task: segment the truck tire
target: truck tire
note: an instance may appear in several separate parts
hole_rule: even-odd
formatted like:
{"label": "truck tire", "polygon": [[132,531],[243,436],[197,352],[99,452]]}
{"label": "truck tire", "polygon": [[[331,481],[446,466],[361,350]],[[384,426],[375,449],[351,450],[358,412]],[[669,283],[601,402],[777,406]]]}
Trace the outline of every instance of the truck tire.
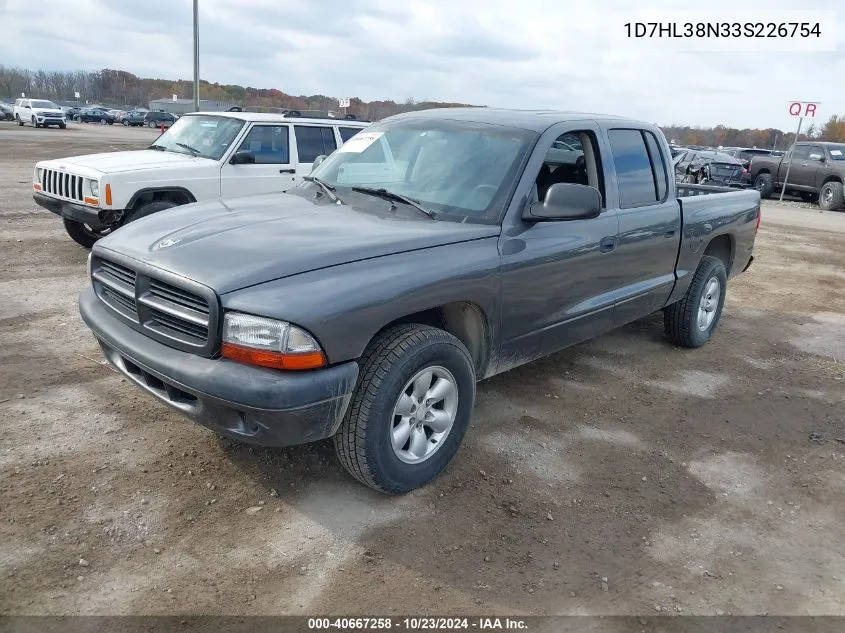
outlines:
{"label": "truck tire", "polygon": [[404,324],[387,329],[372,341],[361,358],[358,382],[345,416],[334,438],[334,444],[340,464],[358,481],[383,493],[396,494],[406,493],[428,483],[443,471],[457,452],[469,423],[475,396],[475,371],[469,352],[457,338],[440,329],[420,324]]}
{"label": "truck tire", "polygon": [[99,230],[95,230],[79,222],[65,218],[63,218],[64,227],[69,236],[76,242],[85,248],[90,249],[96,241],[110,233],[112,229],[108,228]]}
{"label": "truck tire", "polygon": [[676,345],[688,348],[696,348],[705,344],[711,337],[719,321],[726,296],[727,276],[725,265],[721,259],[711,256],[703,256],[684,298],[664,309],[664,325],[666,334],[670,341]]}
{"label": "truck tire", "polygon": [[773,192],[774,186],[771,175],[767,173],[762,173],[757,176],[754,182],[754,187],[760,194],[761,198],[765,199],[770,197]]}
{"label": "truck tire", "polygon": [[161,200],[147,203],[141,206],[127,214],[124,219],[123,224],[126,224],[147,216],[179,205],[169,200]]}
{"label": "truck tire", "polygon": [[845,204],[845,199],[843,195],[843,183],[832,181],[824,184],[821,189],[819,195],[819,207],[824,210],[833,210],[842,209]]}
{"label": "truck tire", "polygon": [[15,117],[18,126],[24,126],[24,122],[21,120],[20,116],[16,114]]}

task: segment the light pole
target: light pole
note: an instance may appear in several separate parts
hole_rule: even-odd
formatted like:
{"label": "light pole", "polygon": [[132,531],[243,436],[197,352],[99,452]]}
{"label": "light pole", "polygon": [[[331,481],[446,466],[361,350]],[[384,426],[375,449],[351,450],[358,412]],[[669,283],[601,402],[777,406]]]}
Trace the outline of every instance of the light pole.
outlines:
{"label": "light pole", "polygon": [[199,61],[199,36],[198,13],[198,0],[193,0],[193,60],[194,64],[193,73],[193,91],[194,111],[199,111]]}

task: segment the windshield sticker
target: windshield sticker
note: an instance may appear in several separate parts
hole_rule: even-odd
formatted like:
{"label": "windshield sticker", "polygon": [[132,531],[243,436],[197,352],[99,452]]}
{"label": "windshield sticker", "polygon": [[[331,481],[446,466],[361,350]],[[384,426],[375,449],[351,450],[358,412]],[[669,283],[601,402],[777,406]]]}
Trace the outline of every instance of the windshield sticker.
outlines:
{"label": "windshield sticker", "polygon": [[842,151],[840,150],[830,150],[831,155],[840,156],[842,155]]}
{"label": "windshield sticker", "polygon": [[379,138],[383,135],[383,132],[362,132],[364,131],[358,133],[347,141],[339,148],[336,151],[340,153],[347,152],[356,153],[360,153],[365,150]]}

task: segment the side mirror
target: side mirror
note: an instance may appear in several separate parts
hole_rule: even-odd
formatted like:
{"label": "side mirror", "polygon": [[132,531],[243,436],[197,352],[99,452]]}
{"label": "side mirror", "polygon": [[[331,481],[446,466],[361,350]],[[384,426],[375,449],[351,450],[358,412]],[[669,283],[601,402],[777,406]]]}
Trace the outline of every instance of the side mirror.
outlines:
{"label": "side mirror", "polygon": [[255,156],[252,152],[241,150],[235,153],[230,160],[230,164],[255,164],[256,160]]}
{"label": "side mirror", "polygon": [[325,155],[319,155],[313,161],[311,170],[312,172],[328,157]]}
{"label": "side mirror", "polygon": [[522,219],[530,222],[586,219],[598,217],[601,211],[601,194],[595,187],[571,183],[556,183],[551,185],[547,191],[543,202],[530,205],[523,214]]}

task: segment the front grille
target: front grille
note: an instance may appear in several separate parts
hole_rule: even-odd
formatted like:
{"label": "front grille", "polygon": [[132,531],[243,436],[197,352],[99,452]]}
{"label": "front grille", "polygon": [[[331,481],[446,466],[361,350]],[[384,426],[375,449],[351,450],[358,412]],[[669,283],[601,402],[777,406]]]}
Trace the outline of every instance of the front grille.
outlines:
{"label": "front grille", "polygon": [[212,300],[213,294],[208,288],[198,287],[196,292],[187,287],[194,284],[178,285],[111,260],[95,257],[92,261],[92,278],[97,295],[103,303],[126,319],[135,327],[148,335],[174,347],[211,355],[215,342],[212,335],[216,333],[216,302]]}
{"label": "front grille", "polygon": [[84,177],[52,169],[43,169],[41,177],[42,187],[43,192],[53,196],[83,202],[83,187]]}

